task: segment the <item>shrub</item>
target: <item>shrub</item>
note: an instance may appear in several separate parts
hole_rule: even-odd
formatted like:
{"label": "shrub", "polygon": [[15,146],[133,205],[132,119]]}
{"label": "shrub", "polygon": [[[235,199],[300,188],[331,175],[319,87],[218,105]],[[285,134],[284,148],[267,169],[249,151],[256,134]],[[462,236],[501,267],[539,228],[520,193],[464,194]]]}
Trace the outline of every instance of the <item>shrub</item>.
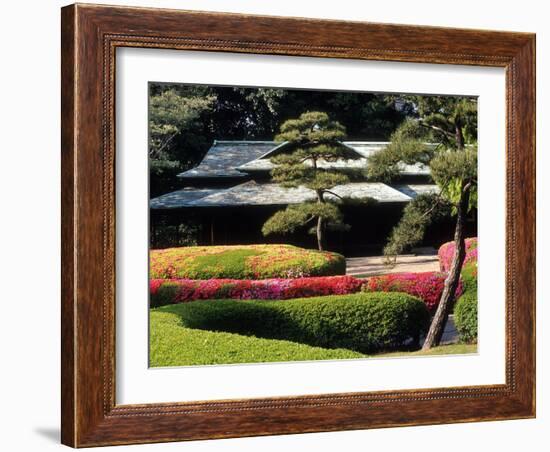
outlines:
{"label": "shrub", "polygon": [[174,280],[150,280],[150,294],[151,306],[155,307],[170,304],[205,299],[248,299],[275,300],[327,295],[349,294],[359,291],[363,282],[356,278],[349,276],[336,276],[332,277],[317,277],[290,279],[244,280],[223,279],[197,280],[182,279]]}
{"label": "shrub", "polygon": [[[397,273],[372,277],[368,279],[361,289],[365,292],[403,292],[417,297],[423,300],[429,311],[433,313],[436,309],[439,303],[444,287],[446,274],[438,272],[422,272],[418,273]],[[459,283],[456,293],[457,298],[462,292],[462,283]]]}
{"label": "shrub", "polygon": [[311,276],[321,276],[344,275],[346,268],[345,259],[341,254],[304,249],[289,245],[245,245],[237,246],[182,247],[159,250],[151,250],[150,255],[150,279],[204,279],[217,278],[240,279],[295,278]]}
{"label": "shrub", "polygon": [[465,264],[462,270],[461,275],[462,282],[463,286],[463,291],[464,293],[468,292],[473,291],[477,292],[477,262],[470,262]]}
{"label": "shrub", "polygon": [[478,306],[477,291],[467,291],[459,298],[454,309],[454,322],[460,338],[461,342],[471,343],[477,341],[478,323]]}
{"label": "shrub", "polygon": [[252,300],[248,301],[223,300],[215,301],[199,301],[163,307],[162,311],[176,313],[180,315],[183,326],[197,329],[228,332],[272,339],[282,339],[327,348],[344,348],[366,353],[394,348],[399,346],[410,340],[417,342],[419,337],[426,331],[429,323],[429,314],[423,302],[417,298],[403,293],[358,293],[349,295],[317,297],[295,299],[282,302]]}
{"label": "shrub", "polygon": [[[454,242],[447,242],[442,245],[439,249],[438,254],[440,265],[440,270],[443,272],[448,272],[451,266],[455,248]],[[464,265],[471,262],[477,262],[477,246],[478,240],[476,236],[472,238],[465,238],[466,251],[466,255],[464,261]]]}

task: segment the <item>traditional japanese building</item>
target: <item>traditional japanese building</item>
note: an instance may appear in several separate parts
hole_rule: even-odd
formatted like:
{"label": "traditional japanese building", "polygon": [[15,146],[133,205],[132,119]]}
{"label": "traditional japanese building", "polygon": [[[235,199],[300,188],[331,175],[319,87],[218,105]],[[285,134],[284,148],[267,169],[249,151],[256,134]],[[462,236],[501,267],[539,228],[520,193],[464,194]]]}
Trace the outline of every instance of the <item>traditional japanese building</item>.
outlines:
{"label": "traditional japanese building", "polygon": [[[269,141],[215,141],[199,165],[178,175],[182,183],[182,189],[150,200],[150,220],[152,237],[159,225],[191,223],[197,224],[199,245],[285,242],[315,248],[315,239],[306,232],[283,236],[264,237],[261,231],[262,225],[276,211],[288,205],[315,199],[315,192],[306,188],[284,188],[270,180],[271,157],[289,150],[288,144]],[[334,187],[331,191],[340,197],[374,200],[367,206],[342,206],[345,222],[351,226],[350,231],[327,231],[327,248],[351,255],[364,255],[380,252],[391,230],[400,219],[404,206],[419,194],[438,191],[431,178],[429,168],[420,164],[402,166],[400,179],[394,185],[366,181],[360,177],[367,165],[368,156],[382,149],[387,142],[343,142],[348,149],[349,159],[332,162],[320,162],[319,166],[341,170],[354,175],[350,183]],[[429,232],[425,244],[438,243],[453,236],[450,224]],[[328,194],[327,199],[339,200],[336,196]]]}

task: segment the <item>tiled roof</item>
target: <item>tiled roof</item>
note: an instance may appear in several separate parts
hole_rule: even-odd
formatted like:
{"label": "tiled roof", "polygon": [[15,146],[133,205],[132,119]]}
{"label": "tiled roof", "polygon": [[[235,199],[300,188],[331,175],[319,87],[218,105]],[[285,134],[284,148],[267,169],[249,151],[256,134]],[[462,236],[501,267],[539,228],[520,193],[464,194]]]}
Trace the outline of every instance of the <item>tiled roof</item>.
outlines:
{"label": "tiled roof", "polygon": [[[181,173],[177,176],[184,179],[233,177],[232,178],[246,177],[247,173],[253,173],[258,171],[266,172],[272,169],[273,165],[270,160],[270,156],[278,151],[284,144],[271,141],[216,141],[209,150],[200,164],[196,167]],[[367,157],[380,150],[389,143],[385,142],[365,142],[352,141],[342,143],[359,157],[331,162],[320,161],[318,165],[323,168],[329,168],[341,170],[364,169],[367,164]],[[402,165],[402,175],[429,175],[429,170],[425,165],[418,164],[416,165]]]}
{"label": "tiled roof", "polygon": [[[303,187],[293,188],[285,188],[273,183],[258,183],[253,180],[227,189],[216,189],[203,190],[205,196],[200,196],[198,189],[186,189],[167,194],[151,200],[150,208],[159,209],[194,207],[250,206],[295,204],[315,200],[316,196],[313,191]],[[334,187],[331,191],[342,197],[348,197],[356,199],[364,199],[371,198],[381,203],[400,202],[409,202],[418,194],[430,191],[437,191],[437,185],[403,185],[391,186],[381,183],[361,182],[363,183],[351,183]],[[334,195],[326,194],[327,199],[335,199]]]}
{"label": "tiled roof", "polygon": [[199,165],[178,175],[179,178],[244,177],[246,175],[236,170],[237,167],[250,161],[257,159],[277,146],[277,143],[270,141],[215,141]]}
{"label": "tiled roof", "polygon": [[225,189],[197,188],[186,188],[184,189],[165,194],[150,200],[150,207],[153,209],[166,209],[184,207],[188,206],[192,202],[210,195]]}
{"label": "tiled roof", "polygon": [[440,191],[436,184],[402,184],[400,185],[391,185],[396,189],[408,196],[412,199],[419,195],[424,194],[436,193]]}
{"label": "tiled roof", "polygon": [[[382,149],[389,143],[385,142],[343,142],[344,145],[356,152],[359,158],[341,159],[334,162],[327,162],[322,160],[317,163],[318,167],[333,169],[341,171],[350,170],[359,170],[368,167],[367,158]],[[235,168],[238,170],[246,173],[265,172],[270,171],[274,166],[269,157],[269,153],[257,159],[247,162]],[[430,175],[429,169],[423,164],[408,165],[402,164],[401,169],[401,175]],[[304,164],[311,166],[309,161]]]}

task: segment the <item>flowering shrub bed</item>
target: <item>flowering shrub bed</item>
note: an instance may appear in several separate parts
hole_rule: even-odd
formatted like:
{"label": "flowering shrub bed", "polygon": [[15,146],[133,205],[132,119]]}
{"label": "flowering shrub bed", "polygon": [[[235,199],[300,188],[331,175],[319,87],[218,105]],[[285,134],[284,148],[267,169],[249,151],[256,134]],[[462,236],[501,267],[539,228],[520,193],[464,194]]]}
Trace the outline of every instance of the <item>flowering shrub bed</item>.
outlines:
{"label": "flowering shrub bed", "polygon": [[[439,249],[438,254],[440,265],[440,270],[443,272],[448,272],[450,269],[455,248],[454,242],[447,242],[442,245]],[[465,238],[466,254],[463,266],[464,265],[471,262],[477,262],[478,253],[477,252],[477,246],[478,240],[476,236],[472,238]]]}
{"label": "flowering shrub bed", "polygon": [[312,276],[321,276],[344,275],[346,268],[345,258],[341,254],[308,250],[289,245],[244,245],[242,246],[229,246],[187,247],[156,250],[150,251],[150,279],[196,279],[200,280],[214,278],[237,279],[298,278]]}
{"label": "flowering shrub bed", "polygon": [[[403,292],[417,297],[423,300],[429,311],[433,313],[437,307],[443,291],[446,274],[438,272],[421,272],[419,273],[397,273],[372,277],[368,279],[361,289],[365,292]],[[456,298],[462,293],[462,282],[460,282],[456,292]]]}
{"label": "flowering shrub bed", "polygon": [[326,295],[340,295],[354,293],[359,291],[364,281],[348,276],[336,276],[332,277],[316,277],[289,279],[246,280],[223,279],[199,280],[181,279],[169,280],[155,279],[150,281],[150,296],[151,306],[155,307],[169,304],[208,299],[242,299],[275,300],[308,297]]}

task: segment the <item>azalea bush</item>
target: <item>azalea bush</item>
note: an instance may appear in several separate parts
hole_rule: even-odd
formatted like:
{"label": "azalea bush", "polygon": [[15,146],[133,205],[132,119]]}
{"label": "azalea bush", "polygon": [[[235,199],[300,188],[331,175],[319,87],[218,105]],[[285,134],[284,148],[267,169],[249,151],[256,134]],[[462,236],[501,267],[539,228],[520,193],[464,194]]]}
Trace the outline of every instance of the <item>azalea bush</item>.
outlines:
{"label": "azalea bush", "polygon": [[344,275],[346,270],[345,257],[337,253],[309,250],[289,245],[244,245],[240,246],[204,246],[173,248],[158,250],[150,250],[150,279],[191,279],[202,280],[214,278],[233,279],[302,278],[300,277]]}
{"label": "azalea bush", "polygon": [[[402,273],[396,273],[372,277],[368,279],[361,289],[365,292],[403,292],[417,297],[423,300],[426,306],[431,313],[435,312],[440,300],[444,287],[446,275],[440,272],[421,272],[417,273],[407,272]],[[456,293],[457,298],[462,292],[462,283],[459,283]]]}
{"label": "azalea bush", "polygon": [[354,293],[359,291],[364,281],[350,276],[335,276],[333,277],[315,277],[287,279],[246,280],[224,279],[196,280],[185,279],[165,280],[155,279],[150,281],[150,302],[152,307],[197,300],[214,299],[244,299],[277,300],[327,295],[338,295]]}
{"label": "azalea bush", "polygon": [[182,326],[194,329],[233,333],[270,339],[280,339],[327,348],[342,348],[367,353],[396,348],[412,342],[417,343],[420,336],[425,333],[429,324],[429,313],[424,303],[419,299],[404,293],[355,293],[355,294],[294,299],[283,302],[250,300],[227,300],[197,301],[158,308],[158,312],[172,312],[180,316]]}
{"label": "azalea bush", "polygon": [[[439,249],[438,254],[440,265],[440,270],[443,272],[448,272],[450,269],[452,263],[452,259],[455,251],[455,246],[454,242],[447,242],[442,245]],[[476,236],[471,238],[465,238],[466,253],[463,265],[465,265],[471,262],[477,262],[478,254],[477,246],[478,244],[478,240]]]}

